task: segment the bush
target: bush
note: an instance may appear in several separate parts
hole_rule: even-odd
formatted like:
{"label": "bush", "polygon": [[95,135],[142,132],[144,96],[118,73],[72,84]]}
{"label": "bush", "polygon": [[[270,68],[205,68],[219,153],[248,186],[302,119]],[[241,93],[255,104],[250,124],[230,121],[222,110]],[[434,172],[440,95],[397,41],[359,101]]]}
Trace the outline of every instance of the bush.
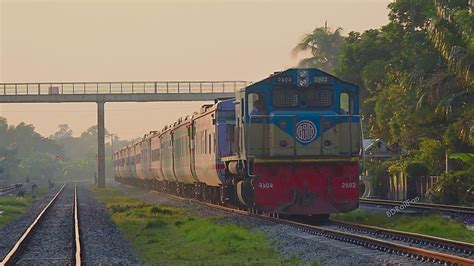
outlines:
{"label": "bush", "polygon": [[447,175],[444,175],[443,179],[438,182],[432,191],[431,198],[433,202],[447,204],[454,204],[471,206],[473,204],[471,196],[468,191],[474,189],[474,154],[456,154],[449,157],[464,162],[464,167]]}
{"label": "bush", "polygon": [[367,169],[369,173],[369,175],[373,177],[373,186],[374,192],[376,197],[385,198],[386,198],[387,194],[389,190],[389,175],[388,168],[390,164],[389,160],[385,162],[373,161],[375,162],[368,162],[367,165]]}
{"label": "bush", "polygon": [[441,141],[433,139],[423,138],[420,143],[419,151],[416,151],[414,160],[423,164],[427,167],[427,173],[423,175],[417,175],[420,176],[424,176],[428,174],[432,174],[436,175],[442,173],[444,169],[445,147],[443,145]]}
{"label": "bush", "polygon": [[429,170],[427,166],[423,163],[410,163],[406,168],[406,172],[409,177],[419,177],[426,176],[429,174]]}
{"label": "bush", "polygon": [[423,163],[413,162],[414,163],[410,163],[406,166],[405,171],[407,175],[407,197],[410,198],[414,198],[418,196],[423,197],[423,196],[421,192],[418,188],[420,187],[421,178],[424,177],[428,176],[429,172],[428,166]]}
{"label": "bush", "polygon": [[435,203],[447,204],[460,205],[471,205],[471,201],[468,197],[468,191],[474,183],[474,179],[472,177],[464,176],[457,174],[448,174],[443,177],[435,186],[432,191],[431,196],[431,200]]}

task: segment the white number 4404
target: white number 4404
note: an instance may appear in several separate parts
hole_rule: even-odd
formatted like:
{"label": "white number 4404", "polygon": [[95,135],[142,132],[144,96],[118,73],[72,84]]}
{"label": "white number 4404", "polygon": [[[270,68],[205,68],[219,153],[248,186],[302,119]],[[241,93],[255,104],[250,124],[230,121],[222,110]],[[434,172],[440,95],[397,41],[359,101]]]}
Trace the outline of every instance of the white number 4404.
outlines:
{"label": "white number 4404", "polygon": [[260,182],[258,186],[259,188],[264,189],[268,189],[273,188],[273,183],[264,183]]}

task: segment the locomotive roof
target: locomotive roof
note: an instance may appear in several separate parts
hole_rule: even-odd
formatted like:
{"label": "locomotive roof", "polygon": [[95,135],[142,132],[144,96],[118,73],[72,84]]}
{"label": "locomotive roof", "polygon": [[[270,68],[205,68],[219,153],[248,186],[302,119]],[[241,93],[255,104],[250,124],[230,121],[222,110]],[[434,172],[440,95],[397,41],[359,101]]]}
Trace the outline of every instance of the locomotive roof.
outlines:
{"label": "locomotive roof", "polygon": [[[304,71],[304,70],[308,71],[308,75],[313,77],[318,76],[325,76],[330,78],[329,80],[333,83],[347,85],[354,88],[356,90],[358,90],[358,86],[352,83],[350,83],[339,78],[322,70],[315,68],[291,68],[284,71],[276,72],[268,77],[264,79],[247,86],[244,90],[252,88],[256,86],[267,84],[273,84],[277,83],[276,80],[280,77],[291,77],[297,80],[297,75],[299,71]],[[321,84],[320,82],[316,84]],[[312,83],[315,84],[317,83]]]}

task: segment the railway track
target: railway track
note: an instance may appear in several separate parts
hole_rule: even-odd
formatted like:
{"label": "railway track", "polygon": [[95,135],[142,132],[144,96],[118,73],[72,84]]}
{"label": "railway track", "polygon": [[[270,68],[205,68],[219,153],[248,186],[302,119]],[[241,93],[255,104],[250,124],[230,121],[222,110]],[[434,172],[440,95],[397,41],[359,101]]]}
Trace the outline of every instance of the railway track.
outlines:
{"label": "railway track", "polygon": [[24,232],[19,239],[9,251],[3,260],[0,265],[9,265],[18,264],[22,265],[57,264],[72,264],[81,265],[81,247],[79,231],[79,226],[77,198],[77,188],[65,184],[39,214],[31,224]]}
{"label": "railway track", "polygon": [[23,184],[19,183],[21,184],[14,184],[6,186],[4,186],[0,187],[0,196],[7,195],[14,193],[20,190],[25,188]]}
{"label": "railway track", "polygon": [[333,220],[330,220],[330,226],[335,227],[341,230],[347,231],[362,235],[365,235],[398,243],[427,249],[437,252],[442,252],[453,255],[467,258],[474,259],[474,244],[425,235],[394,230],[371,226],[356,224]]}
{"label": "railway track", "polygon": [[451,205],[433,204],[429,203],[409,202],[395,201],[375,199],[359,199],[360,204],[383,206],[393,208],[398,207],[401,211],[401,206],[403,206],[403,210],[408,209],[416,211],[420,211],[424,212],[426,211],[445,212],[452,213],[465,216],[474,216],[474,207],[459,206]]}
{"label": "railway track", "polygon": [[211,208],[219,209],[223,211],[265,220],[277,224],[282,224],[296,228],[301,231],[317,236],[344,242],[348,245],[365,247],[370,250],[374,250],[384,252],[388,255],[397,255],[398,259],[394,260],[392,256],[386,263],[426,263],[450,265],[474,265],[474,244],[455,241],[422,235],[366,226],[332,221],[327,225],[314,225],[278,218],[268,214],[261,214],[227,207],[214,204],[154,191],[158,194],[181,200],[184,200],[206,205]]}

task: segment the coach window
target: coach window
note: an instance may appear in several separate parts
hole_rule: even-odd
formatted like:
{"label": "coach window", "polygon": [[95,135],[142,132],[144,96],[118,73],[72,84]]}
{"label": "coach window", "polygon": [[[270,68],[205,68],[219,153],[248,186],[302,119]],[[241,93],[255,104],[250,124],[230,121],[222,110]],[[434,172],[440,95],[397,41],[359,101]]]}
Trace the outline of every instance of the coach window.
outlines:
{"label": "coach window", "polygon": [[340,95],[340,105],[339,107],[341,116],[342,115],[351,115],[353,112],[353,98],[349,92],[342,92]]}

